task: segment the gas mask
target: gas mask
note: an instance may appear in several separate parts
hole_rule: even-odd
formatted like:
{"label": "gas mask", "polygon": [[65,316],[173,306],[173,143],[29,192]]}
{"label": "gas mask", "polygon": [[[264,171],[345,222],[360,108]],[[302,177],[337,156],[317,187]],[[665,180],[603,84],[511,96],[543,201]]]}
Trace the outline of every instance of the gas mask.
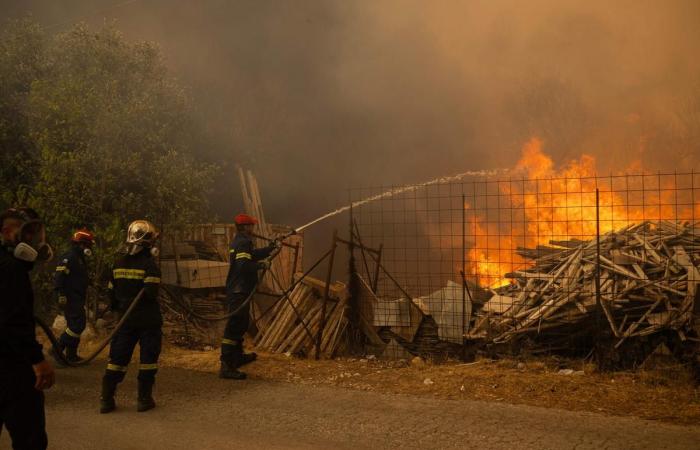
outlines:
{"label": "gas mask", "polygon": [[24,223],[18,232],[19,241],[15,246],[13,252],[14,257],[22,261],[30,263],[49,261],[53,256],[53,251],[45,239],[45,226],[39,221],[34,220]]}
{"label": "gas mask", "polygon": [[93,253],[91,249],[92,248],[86,247],[83,249],[83,253],[86,257],[90,257],[94,254]]}

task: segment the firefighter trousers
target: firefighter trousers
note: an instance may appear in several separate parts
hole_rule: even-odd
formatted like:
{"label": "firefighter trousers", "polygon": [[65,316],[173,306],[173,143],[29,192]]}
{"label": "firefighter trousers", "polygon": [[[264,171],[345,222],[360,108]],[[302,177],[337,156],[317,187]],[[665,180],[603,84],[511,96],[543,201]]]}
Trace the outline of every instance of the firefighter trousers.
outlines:
{"label": "firefighter trousers", "polygon": [[[229,318],[224,331],[221,348],[221,361],[230,364],[235,364],[242,354],[244,335],[248,330],[250,323],[250,302],[244,306],[235,314]],[[250,294],[246,293],[235,293],[230,296],[228,303],[228,311],[231,312],[241,307]]]}
{"label": "firefighter trousers", "polygon": [[65,317],[67,324],[66,328],[59,338],[59,341],[62,346],[66,348],[78,348],[81,333],[85,330],[86,324],[86,317],[84,307],[81,305],[78,307],[71,308],[67,307],[65,313]]}
{"label": "firefighter trousers", "polygon": [[162,332],[160,327],[154,328],[146,328],[126,326],[117,332],[110,343],[109,362],[105,374],[105,379],[111,380],[117,383],[121,382],[124,378],[136,344],[140,345],[140,352],[138,380],[146,382],[153,383],[157,372],[157,365],[162,343]]}

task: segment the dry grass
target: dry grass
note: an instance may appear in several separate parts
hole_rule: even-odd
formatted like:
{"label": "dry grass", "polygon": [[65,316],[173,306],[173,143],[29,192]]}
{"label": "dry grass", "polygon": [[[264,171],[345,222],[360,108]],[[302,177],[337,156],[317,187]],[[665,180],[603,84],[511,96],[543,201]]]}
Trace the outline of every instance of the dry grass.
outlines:
{"label": "dry grass", "polygon": [[[545,359],[525,362],[506,360],[495,361],[483,360],[465,365],[456,362],[438,365],[422,362],[417,363],[382,361],[368,359],[304,360],[282,355],[261,355],[260,360],[245,369],[251,378],[286,382],[336,386],[353,389],[386,393],[419,395],[458,400],[482,400],[637,417],[681,424],[700,424],[700,389],[694,387],[686,373],[679,371],[595,373],[592,367],[571,367],[575,372],[570,375],[559,374],[563,361]],[[170,347],[162,357],[163,365],[213,372],[218,369],[218,350],[196,352]]]}
{"label": "dry grass", "polygon": [[[499,402],[644,418],[679,424],[700,424],[700,389],[693,386],[686,372],[668,370],[607,373],[596,373],[591,366],[585,366],[581,363],[551,359],[530,360],[521,362],[510,360],[480,360],[475,363],[461,364],[457,362],[435,365],[422,361],[386,361],[345,358],[319,361],[300,359],[283,355],[262,354],[259,360],[245,368],[250,378],[282,382],[337,386],[343,388],[386,393],[415,395],[457,400],[477,400]],[[219,369],[219,350],[194,351],[166,345],[160,360],[161,367],[176,367],[214,373]],[[567,375],[558,372],[563,368],[571,368],[575,373]],[[88,342],[80,353],[88,353],[93,344]]]}

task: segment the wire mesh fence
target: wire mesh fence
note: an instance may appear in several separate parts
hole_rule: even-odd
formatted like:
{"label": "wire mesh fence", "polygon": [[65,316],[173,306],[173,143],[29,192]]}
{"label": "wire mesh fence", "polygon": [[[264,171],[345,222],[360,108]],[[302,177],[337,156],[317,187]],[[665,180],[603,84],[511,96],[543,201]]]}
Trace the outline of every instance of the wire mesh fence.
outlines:
{"label": "wire mesh fence", "polygon": [[[700,175],[692,172],[535,179],[483,179],[441,184],[385,197],[352,210],[353,236],[365,248],[356,259],[355,272],[359,287],[360,309],[364,320],[371,325],[386,347],[375,339],[379,351],[401,355],[428,354],[434,357],[470,354],[478,350],[517,353],[563,353],[574,356],[594,355],[609,365],[637,365],[662,345],[672,353],[694,353],[698,335],[694,321],[700,257]],[[349,194],[353,202],[395,189],[391,187],[352,189]]]}

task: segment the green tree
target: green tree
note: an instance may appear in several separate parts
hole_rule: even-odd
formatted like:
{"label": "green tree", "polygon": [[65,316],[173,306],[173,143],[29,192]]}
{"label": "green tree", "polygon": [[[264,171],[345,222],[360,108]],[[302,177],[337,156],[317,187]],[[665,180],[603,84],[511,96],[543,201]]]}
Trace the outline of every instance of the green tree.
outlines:
{"label": "green tree", "polygon": [[3,150],[17,148],[2,163],[1,182],[10,188],[3,199],[4,203],[23,201],[37,208],[46,221],[49,235],[60,251],[66,248],[71,231],[78,226],[89,226],[98,234],[95,270],[98,275],[109,263],[124,238],[124,230],[131,220],[145,218],[170,229],[205,219],[209,210],[207,201],[217,167],[199,160],[196,150],[202,136],[193,119],[193,111],[184,92],[169,75],[157,47],[148,43],[131,43],[110,26],[94,32],[81,25],[59,36],[47,37],[31,22],[14,22],[0,41],[2,69],[0,80],[3,92],[0,96],[0,144]]}
{"label": "green tree", "polygon": [[33,81],[42,77],[45,70],[46,39],[37,25],[25,20],[8,22],[0,38],[0,184],[3,188],[0,194],[0,208],[4,209],[10,205],[26,202],[27,194],[34,182],[38,165],[38,153],[28,133],[27,101]]}

